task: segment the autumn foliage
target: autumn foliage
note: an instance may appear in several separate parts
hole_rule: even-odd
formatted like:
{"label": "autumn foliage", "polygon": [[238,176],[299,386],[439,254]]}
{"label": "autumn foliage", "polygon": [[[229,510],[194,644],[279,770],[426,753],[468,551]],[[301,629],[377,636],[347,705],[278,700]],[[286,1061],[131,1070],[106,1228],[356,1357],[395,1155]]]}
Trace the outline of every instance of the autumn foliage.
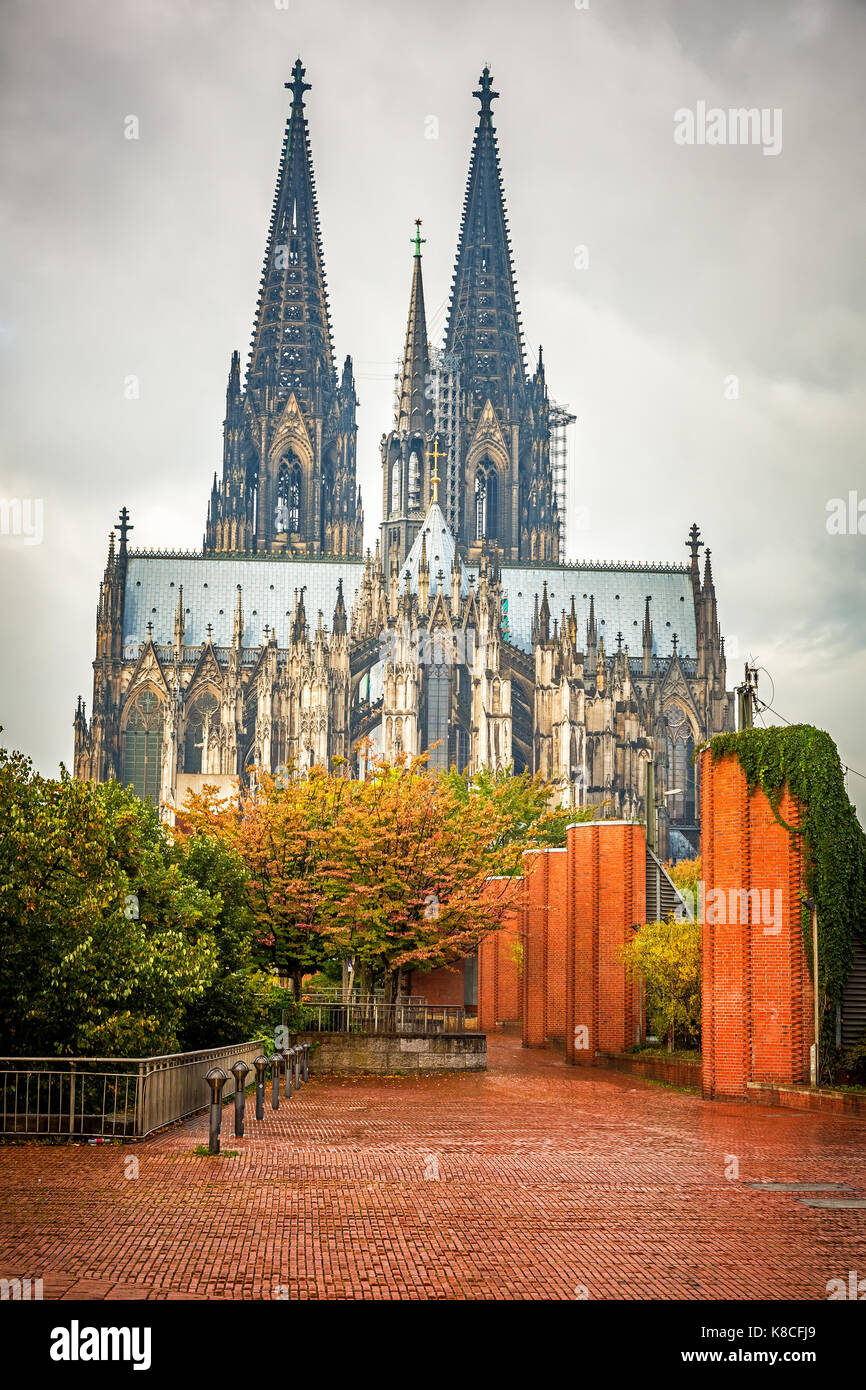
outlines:
{"label": "autumn foliage", "polygon": [[250,902],[259,925],[259,942],[275,967],[296,979],[330,959],[350,960],[365,989],[381,983],[393,997],[401,971],[434,969],[471,955],[486,932],[497,929],[519,889],[522,854],[528,848],[564,832],[565,815],[549,812],[549,791],[537,778],[482,775],[474,778],[428,771],[425,757],[388,762],[375,759],[365,780],[354,781],[317,767],[306,776],[277,781],[264,776],[237,807],[219,803],[214,790],[190,797],[179,819],[179,832],[219,834],[237,849],[248,869]]}

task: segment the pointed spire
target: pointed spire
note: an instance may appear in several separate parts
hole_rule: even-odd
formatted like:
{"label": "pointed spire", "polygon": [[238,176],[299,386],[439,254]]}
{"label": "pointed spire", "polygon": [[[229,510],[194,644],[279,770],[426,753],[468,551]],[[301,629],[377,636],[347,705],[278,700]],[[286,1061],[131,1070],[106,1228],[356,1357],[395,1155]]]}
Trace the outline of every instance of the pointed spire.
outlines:
{"label": "pointed spire", "polygon": [[645,603],[645,612],[642,631],[642,672],[643,676],[649,676],[652,671],[653,629],[650,614],[650,596],[647,595]]}
{"label": "pointed spire", "polygon": [[550,610],[547,591],[547,581],[545,580],[543,584],[543,595],[539,615],[539,634],[542,641],[548,641],[550,633]]}
{"label": "pointed spire", "polygon": [[598,634],[595,616],[594,601],[594,594],[590,594],[590,604],[589,615],[587,625],[587,645],[588,649],[595,649],[598,642]]}
{"label": "pointed spire", "polygon": [[693,523],[689,532],[689,537],[686,543],[691,555],[690,568],[692,579],[696,595],[699,584],[699,550],[703,543],[700,537],[700,531],[697,523]]}
{"label": "pointed spire", "polygon": [[309,135],[304,108],[304,94],[311,86],[303,80],[305,71],[299,57],[293,69],[292,80],[284,85],[292,92],[292,104],[286,127],[263,269],[256,322],[254,327],[246,386],[256,391],[269,387],[276,397],[285,400],[293,390],[311,399],[323,374],[333,384],[335,377],[325,273]]}
{"label": "pointed spire", "polygon": [[335,637],[340,636],[345,636],[347,632],[347,624],[346,609],[343,592],[343,582],[341,577],[338,580],[336,604],[333,617],[332,626],[332,633]]}
{"label": "pointed spire", "polygon": [[475,94],[481,104],[472,149],[446,333],[446,350],[458,353],[463,361],[463,387],[471,392],[480,391],[496,402],[508,393],[515,374],[520,388],[525,380],[524,353],[496,136],[490,106],[498,94],[493,90],[489,68],[485,67]]}
{"label": "pointed spire", "polygon": [[711,551],[708,546],[705,550],[705,559],[703,581],[703,586],[705,590],[713,586],[713,578],[711,566]]}
{"label": "pointed spire", "polygon": [[292,642],[297,643],[302,642],[306,635],[306,617],[304,601],[304,594],[306,586],[302,586],[296,593],[296,600],[292,632]]}
{"label": "pointed spire", "polygon": [[178,600],[175,618],[175,651],[178,658],[182,657],[185,631],[185,618],[183,600],[183,587],[181,584],[178,589]]}
{"label": "pointed spire", "polygon": [[237,648],[241,648],[244,631],[244,624],[242,604],[242,589],[240,583],[237,586],[237,597],[234,617],[233,638],[233,646]]}
{"label": "pointed spire", "polygon": [[231,420],[236,413],[241,400],[240,359],[239,351],[232,351],[226,397],[227,401],[226,419]]}
{"label": "pointed spire", "polygon": [[416,236],[411,240],[415,250],[413,260],[413,274],[396,420],[396,431],[425,436],[433,431],[432,401],[428,398],[427,389],[430,378],[430,365],[421,262],[422,258],[420,247],[423,240],[420,236],[421,219],[416,219]]}

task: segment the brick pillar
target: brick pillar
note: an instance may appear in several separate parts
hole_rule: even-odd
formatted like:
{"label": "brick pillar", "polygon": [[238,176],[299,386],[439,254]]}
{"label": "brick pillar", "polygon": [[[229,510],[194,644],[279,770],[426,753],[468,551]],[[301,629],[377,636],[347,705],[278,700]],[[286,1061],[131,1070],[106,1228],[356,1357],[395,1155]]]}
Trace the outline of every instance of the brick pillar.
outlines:
{"label": "brick pillar", "polygon": [[546,851],[548,873],[547,914],[547,1004],[546,1039],[560,1042],[565,1039],[566,1027],[567,931],[567,875],[568,857],[565,847]]}
{"label": "brick pillar", "polygon": [[[804,883],[801,843],[777,822],[767,798],[759,788],[749,793],[743,771],[734,755],[715,762],[706,750],[701,765],[702,864],[704,884],[702,943],[702,1024],[703,1092],[705,1099],[744,1096],[750,1080],[788,1084],[808,1081],[809,1048],[813,1040],[811,983],[802,938],[800,894]],[[800,809],[786,791],[779,812],[789,824],[799,824]]]}
{"label": "brick pillar", "polygon": [[498,953],[498,947],[495,934],[491,934],[480,941],[478,953],[478,998],[477,1027],[479,1032],[487,1032],[494,1029],[497,1016],[496,968]]}
{"label": "brick pillar", "polygon": [[643,825],[624,822],[602,821],[569,826],[567,850],[566,999],[566,1060],[573,1064],[591,1065],[597,1052],[620,1052],[636,1042],[639,1013],[639,985],[630,979],[620,956],[621,947],[631,938],[634,925],[642,924],[646,916],[645,833]]}
{"label": "brick pillar", "polygon": [[502,1022],[518,1021],[522,1014],[522,995],[517,947],[521,939],[521,908],[519,903],[505,910],[502,927],[481,940],[478,952],[478,1031],[491,1031]]}
{"label": "brick pillar", "polygon": [[542,1047],[546,1038],[548,974],[548,884],[549,878],[548,855],[543,852],[533,852],[524,857],[526,892],[524,915],[522,988],[523,992],[522,1042],[525,1047]]}

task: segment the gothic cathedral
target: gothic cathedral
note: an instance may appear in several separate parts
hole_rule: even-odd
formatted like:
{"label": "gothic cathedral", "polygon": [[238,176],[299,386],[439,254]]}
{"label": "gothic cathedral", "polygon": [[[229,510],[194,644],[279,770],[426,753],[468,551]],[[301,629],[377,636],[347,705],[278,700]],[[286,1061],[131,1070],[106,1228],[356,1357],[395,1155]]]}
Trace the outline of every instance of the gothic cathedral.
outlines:
{"label": "gothic cathedral", "polygon": [[711,564],[695,524],[688,535],[689,564],[566,564],[562,546],[568,511],[564,472],[553,467],[553,429],[571,418],[549,398],[542,355],[527,369],[492,105],[497,96],[486,67],[474,95],[479,102],[444,343],[436,349],[427,340],[420,226],[416,223],[408,319],[393,426],[382,439],[382,521],[374,553],[363,551],[363,514],[356,476],[356,400],[351,357],[335,365],[305,97],[310,88],[299,59],[287,86],[291,96],[245,380],[235,351],[229,370],[221,477],[214,476],[201,552],[132,549],[127,509],[112,534],[99,596],[91,719],[79,699],[75,720],[75,775],[93,780],[118,778],[171,813],[191,790],[210,782],[232,789],[259,770],[304,769],[342,757],[349,774],[363,776],[370,747],[389,757],[428,751],[432,766],[530,770],[550,780],[562,805],[593,806],[606,818],[644,818],[648,796],[657,804],[660,853],[681,858],[700,844],[693,751],[697,743],[734,725]]}

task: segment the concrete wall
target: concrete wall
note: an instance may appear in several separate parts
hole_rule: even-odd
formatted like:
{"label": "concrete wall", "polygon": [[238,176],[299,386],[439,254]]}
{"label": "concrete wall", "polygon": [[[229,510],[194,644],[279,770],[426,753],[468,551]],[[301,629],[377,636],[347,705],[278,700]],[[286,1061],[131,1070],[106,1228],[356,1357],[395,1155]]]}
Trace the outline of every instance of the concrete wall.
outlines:
{"label": "concrete wall", "polygon": [[392,1034],[326,1033],[311,1032],[297,1035],[300,1040],[307,1040],[315,1045],[310,1053],[310,1069],[312,1073],[361,1074],[385,1075],[450,1071],[473,1071],[486,1069],[486,1036],[478,1033],[445,1034],[417,1037]]}

